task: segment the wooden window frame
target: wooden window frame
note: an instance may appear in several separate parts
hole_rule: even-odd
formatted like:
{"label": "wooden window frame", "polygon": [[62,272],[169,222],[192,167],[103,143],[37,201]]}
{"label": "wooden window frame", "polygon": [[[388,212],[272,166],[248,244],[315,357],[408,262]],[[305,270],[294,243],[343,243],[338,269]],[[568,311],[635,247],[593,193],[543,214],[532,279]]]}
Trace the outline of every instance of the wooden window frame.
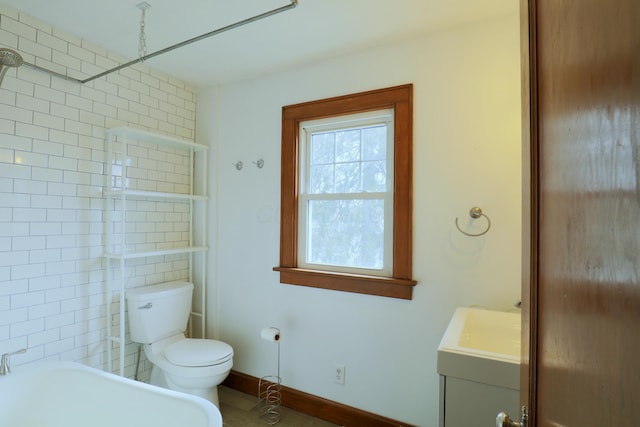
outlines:
{"label": "wooden window frame", "polygon": [[[412,279],[412,158],[413,84],[392,87],[287,106],[282,108],[281,213],[280,236],[280,265],[273,269],[279,272],[281,283],[404,299],[411,299],[413,287],[418,283]],[[297,268],[299,165],[299,124],[305,121],[377,110],[394,109],[394,171],[393,269],[391,277],[373,276]]]}

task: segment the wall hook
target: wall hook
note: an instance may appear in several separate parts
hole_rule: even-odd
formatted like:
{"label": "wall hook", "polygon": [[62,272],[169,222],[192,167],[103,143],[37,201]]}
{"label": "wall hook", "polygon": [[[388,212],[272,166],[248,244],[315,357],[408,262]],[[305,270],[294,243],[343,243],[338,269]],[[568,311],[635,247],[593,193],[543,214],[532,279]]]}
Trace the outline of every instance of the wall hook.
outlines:
{"label": "wall hook", "polygon": [[238,161],[234,163],[231,164],[237,168],[235,169],[239,171],[243,169],[243,163],[242,161]]}
{"label": "wall hook", "polygon": [[456,216],[455,223],[456,227],[461,233],[471,237],[476,237],[481,236],[487,233],[491,227],[491,222],[488,216],[483,213],[481,207],[472,207],[469,212],[470,217],[474,219],[480,218],[481,216],[485,217],[487,221],[487,225],[486,229],[482,232],[475,234],[468,233],[464,231],[459,227],[458,223],[458,219]]}

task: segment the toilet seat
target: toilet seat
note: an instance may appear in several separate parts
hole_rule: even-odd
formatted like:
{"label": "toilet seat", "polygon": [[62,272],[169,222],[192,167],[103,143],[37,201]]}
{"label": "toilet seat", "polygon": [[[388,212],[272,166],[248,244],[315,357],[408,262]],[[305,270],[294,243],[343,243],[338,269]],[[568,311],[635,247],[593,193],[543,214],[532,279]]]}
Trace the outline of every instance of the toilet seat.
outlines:
{"label": "toilet seat", "polygon": [[164,354],[167,360],[174,365],[189,367],[198,367],[218,365],[229,361],[233,356],[233,348],[228,344],[220,341],[207,339],[192,339],[186,338],[173,343],[166,347]]}

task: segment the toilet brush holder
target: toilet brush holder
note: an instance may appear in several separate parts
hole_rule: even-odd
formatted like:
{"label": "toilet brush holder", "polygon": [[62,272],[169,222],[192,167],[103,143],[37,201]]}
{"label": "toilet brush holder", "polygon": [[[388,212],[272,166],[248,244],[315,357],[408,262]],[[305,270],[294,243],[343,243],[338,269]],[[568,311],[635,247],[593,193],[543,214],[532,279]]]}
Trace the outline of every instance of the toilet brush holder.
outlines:
{"label": "toilet brush holder", "polygon": [[258,409],[260,418],[270,425],[276,425],[280,420],[281,388],[280,365],[280,329],[271,327],[262,329],[261,335],[262,339],[276,343],[277,349],[277,375],[270,375],[259,378],[258,395],[259,402]]}

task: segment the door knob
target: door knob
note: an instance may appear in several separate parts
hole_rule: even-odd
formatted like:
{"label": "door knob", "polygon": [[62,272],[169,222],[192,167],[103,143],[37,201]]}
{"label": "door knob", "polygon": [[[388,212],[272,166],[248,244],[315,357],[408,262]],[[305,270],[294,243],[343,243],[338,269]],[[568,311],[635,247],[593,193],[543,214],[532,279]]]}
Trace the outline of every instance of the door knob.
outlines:
{"label": "door knob", "polygon": [[527,410],[526,406],[522,406],[521,411],[521,418],[520,422],[513,421],[509,415],[505,412],[501,412],[497,415],[496,420],[496,427],[527,427],[527,423],[528,417]]}

